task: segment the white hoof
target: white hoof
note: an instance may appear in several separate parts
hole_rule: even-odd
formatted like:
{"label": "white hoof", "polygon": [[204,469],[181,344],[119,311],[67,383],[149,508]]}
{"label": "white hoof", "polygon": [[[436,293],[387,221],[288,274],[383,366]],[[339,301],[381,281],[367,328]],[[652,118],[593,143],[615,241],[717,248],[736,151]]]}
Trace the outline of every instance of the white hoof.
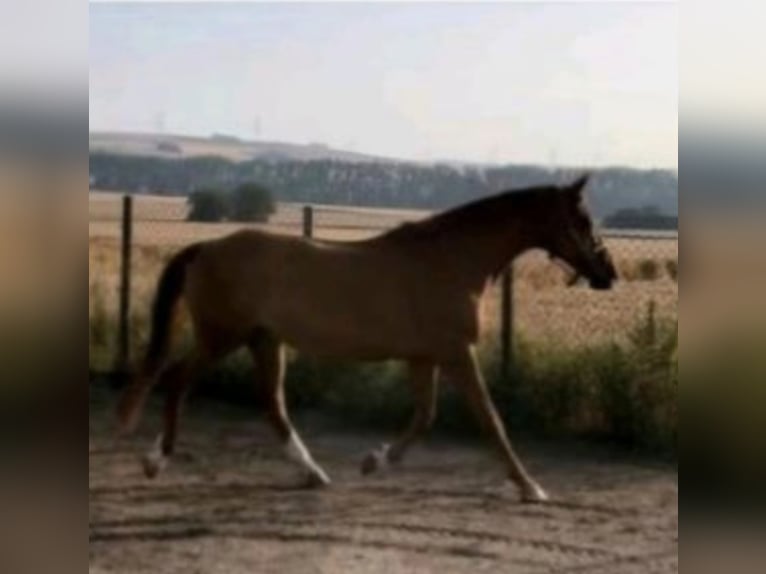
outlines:
{"label": "white hoof", "polygon": [[145,476],[149,479],[153,479],[163,472],[167,466],[167,459],[163,458],[156,459],[147,455],[142,460],[143,467]]}
{"label": "white hoof", "polygon": [[142,464],[145,476],[150,479],[156,478],[167,466],[168,460],[162,451],[162,444],[163,438],[161,435],[155,442],[150,451],[146,453],[142,459]]}
{"label": "white hoof", "polygon": [[316,463],[298,435],[295,433],[291,433],[285,446],[285,451],[288,458],[303,469],[307,478],[307,486],[311,488],[318,488],[328,486],[331,482],[328,476],[320,466]]}
{"label": "white hoof", "polygon": [[390,466],[389,454],[390,450],[390,445],[384,444],[379,448],[372,451],[367,455],[363,461],[361,470],[363,475],[369,475],[376,472],[385,472]]}
{"label": "white hoof", "polygon": [[550,501],[550,498],[543,488],[536,483],[532,482],[522,488],[521,495],[521,499],[523,503],[534,504],[542,504]]}
{"label": "white hoof", "polygon": [[326,487],[330,486],[332,482],[328,475],[319,467],[315,472],[312,472],[307,475],[307,479],[306,483],[307,487],[313,489],[317,489]]}

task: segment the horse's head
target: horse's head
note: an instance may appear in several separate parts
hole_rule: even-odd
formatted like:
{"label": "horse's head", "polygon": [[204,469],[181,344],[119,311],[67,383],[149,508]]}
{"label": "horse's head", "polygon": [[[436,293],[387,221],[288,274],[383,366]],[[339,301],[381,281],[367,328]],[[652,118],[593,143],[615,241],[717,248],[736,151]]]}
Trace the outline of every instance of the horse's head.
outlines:
{"label": "horse's head", "polygon": [[581,277],[588,279],[591,288],[601,290],[610,289],[617,278],[617,273],[611,256],[596,229],[584,200],[584,189],[588,181],[588,176],[583,176],[573,183],[557,189],[555,215],[551,223],[555,228],[550,230],[545,247],[553,259],[562,261],[575,272],[569,283],[573,284]]}

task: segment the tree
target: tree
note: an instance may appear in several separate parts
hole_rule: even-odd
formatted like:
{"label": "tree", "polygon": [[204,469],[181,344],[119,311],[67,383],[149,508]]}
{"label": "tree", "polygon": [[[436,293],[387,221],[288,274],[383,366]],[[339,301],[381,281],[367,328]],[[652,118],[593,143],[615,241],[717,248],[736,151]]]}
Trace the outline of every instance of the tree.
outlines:
{"label": "tree", "polygon": [[640,229],[663,230],[678,230],[678,217],[664,214],[660,211],[659,207],[653,205],[649,205],[641,208],[628,208],[620,209],[605,218],[603,222],[604,227],[614,229]]}
{"label": "tree", "polygon": [[188,217],[188,221],[201,222],[220,222],[228,217],[229,208],[227,199],[221,191],[213,189],[201,189],[190,193],[188,200],[191,207]]}
{"label": "tree", "polygon": [[252,183],[245,183],[236,188],[232,193],[231,198],[230,220],[240,222],[266,222],[275,210],[275,205],[273,197],[270,191],[266,188],[258,184]]}

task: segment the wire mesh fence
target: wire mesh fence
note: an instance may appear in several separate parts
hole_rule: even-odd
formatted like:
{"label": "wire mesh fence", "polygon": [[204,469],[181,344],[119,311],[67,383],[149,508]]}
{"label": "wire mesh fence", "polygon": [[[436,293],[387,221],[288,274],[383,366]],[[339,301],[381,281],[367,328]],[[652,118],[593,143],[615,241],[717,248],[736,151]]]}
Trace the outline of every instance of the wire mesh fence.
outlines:
{"label": "wire mesh fence", "polygon": [[[529,252],[514,263],[511,289],[513,332],[520,339],[573,347],[624,341],[651,307],[657,319],[676,320],[678,309],[678,239],[675,233],[649,232],[633,233],[604,231],[605,239],[619,269],[621,280],[612,291],[594,292],[585,286],[567,287],[564,273],[541,252]],[[125,285],[122,269],[123,202],[120,195],[111,193],[90,193],[89,285],[90,353],[91,369],[108,370],[119,362],[121,289],[129,291],[129,309],[124,309],[127,333],[133,350],[141,346],[147,335],[147,316],[158,276],[165,262],[181,247],[194,242],[221,237],[242,228],[257,228],[294,235],[304,234],[304,205],[280,203],[267,224],[199,223],[187,221],[189,209],[185,198],[134,196],[132,210],[129,285]],[[371,237],[403,223],[416,221],[430,215],[426,211],[312,205],[312,236],[319,239],[346,241]],[[500,284],[489,288],[482,305],[483,342],[500,343],[498,352],[511,343],[501,336],[503,320],[511,311],[502,301]]]}

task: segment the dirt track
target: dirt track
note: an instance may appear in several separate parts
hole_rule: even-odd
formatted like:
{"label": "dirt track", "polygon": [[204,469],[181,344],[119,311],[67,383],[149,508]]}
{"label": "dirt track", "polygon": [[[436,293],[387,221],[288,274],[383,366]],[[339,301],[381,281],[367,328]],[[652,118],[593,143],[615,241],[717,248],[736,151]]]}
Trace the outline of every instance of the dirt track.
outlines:
{"label": "dirt track", "polygon": [[[500,466],[480,445],[454,445],[435,439],[416,449],[402,467],[382,476],[362,479],[357,469],[363,453],[383,440],[382,436],[338,435],[309,420],[298,423],[314,453],[336,483],[324,491],[299,491],[296,471],[286,463],[264,424],[244,410],[195,402],[185,416],[179,456],[165,474],[152,483],[143,478],[136,458],[151,439],[146,433],[116,447],[109,436],[108,396],[91,397],[89,440],[89,572],[94,573],[253,573],[257,574],[350,573],[454,573],[499,572],[669,573],[678,571],[678,477],[676,469],[621,460],[594,449],[521,443],[519,449],[537,477],[557,500],[546,506],[521,506],[512,487],[503,484]],[[150,416],[142,428],[152,431],[157,428],[156,416]]]}

